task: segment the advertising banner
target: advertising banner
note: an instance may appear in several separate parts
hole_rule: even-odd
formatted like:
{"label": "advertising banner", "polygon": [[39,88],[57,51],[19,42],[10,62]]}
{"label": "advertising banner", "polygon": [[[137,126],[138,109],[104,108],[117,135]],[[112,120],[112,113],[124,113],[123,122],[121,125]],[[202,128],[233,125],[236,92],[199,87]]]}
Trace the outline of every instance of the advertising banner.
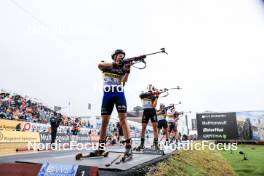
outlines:
{"label": "advertising banner", "polygon": [[1,131],[0,132],[0,142],[40,142],[40,138],[39,133],[30,132],[26,132],[14,131],[3,130]]}
{"label": "advertising banner", "polygon": [[[90,136],[88,134],[84,135],[81,134],[77,135],[71,135],[60,133],[58,133],[56,137],[57,142],[66,143],[67,143],[71,141],[77,141],[79,143],[83,143],[90,142],[91,140]],[[41,143],[50,143],[51,141],[51,134],[46,132],[41,132],[40,134],[39,132],[40,138]]]}
{"label": "advertising banner", "polygon": [[234,139],[250,141],[264,141],[264,111],[240,111],[242,112],[220,113],[200,113],[196,114],[197,125],[198,135],[199,139],[205,139],[232,140]]}
{"label": "advertising banner", "polygon": [[197,124],[198,138],[200,139],[204,139],[208,140],[213,139],[223,140],[228,139],[237,139],[238,137],[237,125],[236,118],[236,114],[235,112],[231,112],[229,113],[206,113],[196,114]]}
{"label": "advertising banner", "polygon": [[243,112],[237,112],[236,115],[237,119],[238,131],[239,139],[247,140],[251,140],[264,141],[264,111],[247,111]]}
{"label": "advertising banner", "polygon": [[15,131],[16,130],[18,125],[20,122],[21,121],[9,120],[0,119],[0,129],[9,130],[14,130]]}
{"label": "advertising banner", "polygon": [[39,173],[38,176],[75,176],[78,168],[78,165],[74,164],[75,165],[65,164],[48,163],[44,163],[41,168]]}

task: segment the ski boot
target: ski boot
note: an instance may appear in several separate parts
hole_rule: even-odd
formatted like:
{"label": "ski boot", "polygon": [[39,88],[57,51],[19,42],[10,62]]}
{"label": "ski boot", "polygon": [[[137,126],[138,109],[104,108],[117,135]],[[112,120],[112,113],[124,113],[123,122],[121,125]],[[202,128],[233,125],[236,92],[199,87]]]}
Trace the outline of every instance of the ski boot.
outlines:
{"label": "ski boot", "polygon": [[126,141],[125,152],[123,157],[122,158],[122,162],[124,162],[128,160],[132,159],[133,154],[132,153],[131,139],[127,139]]}
{"label": "ski boot", "polygon": [[140,151],[145,149],[145,146],[144,145],[140,145],[137,147],[133,149],[136,151]]}
{"label": "ski boot", "polygon": [[107,157],[109,152],[104,150],[97,150],[95,151],[90,153],[89,156],[90,157],[101,157],[99,156]]}
{"label": "ski boot", "polygon": [[98,157],[107,157],[109,153],[108,151],[105,151],[106,141],[104,140],[99,140],[99,145],[98,149],[92,152],[91,152],[87,155],[83,155],[82,153],[78,153],[75,157],[76,160],[79,160],[83,158]]}
{"label": "ski boot", "polygon": [[172,137],[170,140],[169,144],[171,144],[175,143],[176,140],[175,137]]}
{"label": "ski boot", "polygon": [[170,142],[169,144],[169,139],[166,139],[165,144],[165,146],[169,146]]}
{"label": "ski boot", "polygon": [[154,150],[160,150],[158,143],[158,139],[156,138],[154,138],[153,145],[150,147]]}
{"label": "ski boot", "polygon": [[145,139],[143,138],[141,138],[141,142],[139,146],[133,149],[133,150],[140,151],[145,149],[144,145]]}

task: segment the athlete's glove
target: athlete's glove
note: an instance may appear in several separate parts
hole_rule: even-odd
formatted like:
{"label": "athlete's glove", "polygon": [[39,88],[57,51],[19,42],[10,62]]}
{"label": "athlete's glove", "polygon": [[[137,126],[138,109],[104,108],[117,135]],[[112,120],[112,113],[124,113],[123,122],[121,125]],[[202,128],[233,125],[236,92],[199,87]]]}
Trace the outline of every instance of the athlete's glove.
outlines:
{"label": "athlete's glove", "polygon": [[156,92],[153,92],[154,98],[157,99],[158,99],[160,94],[157,90]]}
{"label": "athlete's glove", "polygon": [[113,68],[117,68],[122,67],[122,63],[114,62],[112,63],[113,67]]}
{"label": "athlete's glove", "polygon": [[125,63],[124,68],[125,73],[130,74],[130,72],[131,64],[126,64]]}

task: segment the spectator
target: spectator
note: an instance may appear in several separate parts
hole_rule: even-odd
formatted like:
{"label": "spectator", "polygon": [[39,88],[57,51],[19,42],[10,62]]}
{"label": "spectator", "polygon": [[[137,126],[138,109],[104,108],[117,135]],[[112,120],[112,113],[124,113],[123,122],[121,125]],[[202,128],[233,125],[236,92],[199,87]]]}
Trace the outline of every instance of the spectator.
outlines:
{"label": "spectator", "polygon": [[[4,119],[13,120],[17,120],[31,122],[42,123],[47,124],[50,120],[50,118],[54,115],[55,111],[52,110],[45,106],[44,106],[40,103],[34,101],[26,97],[21,96],[17,94],[13,94],[13,95],[7,92],[0,92],[0,118]],[[63,117],[63,124],[69,126],[74,125],[71,122],[72,119],[68,117]],[[66,121],[64,120],[67,119]]]}

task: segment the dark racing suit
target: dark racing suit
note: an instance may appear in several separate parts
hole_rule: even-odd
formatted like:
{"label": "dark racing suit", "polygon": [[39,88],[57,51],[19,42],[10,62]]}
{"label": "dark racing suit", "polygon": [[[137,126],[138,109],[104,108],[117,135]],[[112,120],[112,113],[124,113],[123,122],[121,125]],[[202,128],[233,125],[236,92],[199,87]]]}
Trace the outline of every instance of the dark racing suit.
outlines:
{"label": "dark racing suit", "polygon": [[105,69],[103,70],[104,82],[104,93],[102,103],[101,111],[101,115],[111,115],[112,112],[115,104],[118,113],[126,113],[127,111],[127,105],[121,81],[121,78],[126,74],[126,70],[122,67],[115,67],[117,68]]}
{"label": "dark racing suit", "polygon": [[[143,113],[142,119],[142,123],[148,124],[148,123],[150,119],[152,123],[157,123],[158,121],[155,107],[153,105],[156,100],[157,102],[158,96],[154,94],[150,91],[148,92],[142,93],[140,94],[140,98],[142,101],[142,105],[144,110]],[[137,150],[144,148],[144,144],[145,138],[141,138],[141,143]],[[153,146],[157,148],[155,149],[158,149],[158,138],[154,138]]]}

